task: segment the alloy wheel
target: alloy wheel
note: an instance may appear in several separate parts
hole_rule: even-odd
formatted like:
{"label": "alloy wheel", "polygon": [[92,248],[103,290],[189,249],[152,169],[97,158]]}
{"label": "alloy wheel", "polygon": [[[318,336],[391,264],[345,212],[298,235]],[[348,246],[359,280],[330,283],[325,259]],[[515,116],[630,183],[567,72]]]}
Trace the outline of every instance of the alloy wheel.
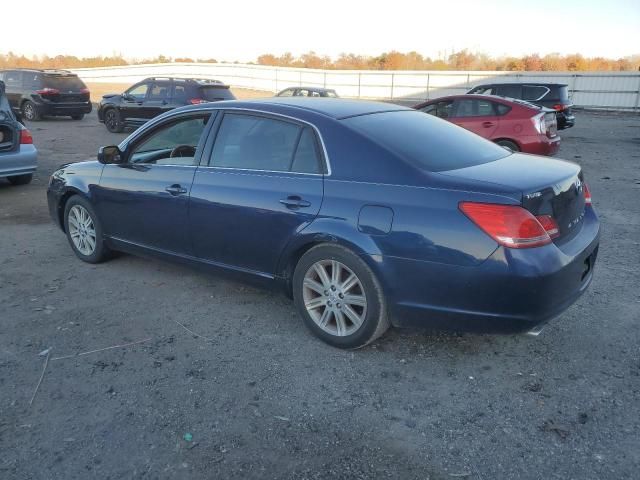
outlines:
{"label": "alloy wheel", "polygon": [[75,205],[69,210],[68,221],[69,234],[74,245],[79,252],[86,256],[92,255],[96,247],[96,233],[93,221],[88,211],[82,205]]}
{"label": "alloy wheel", "polygon": [[334,336],[348,336],[358,330],[365,320],[367,312],[367,300],[361,281],[354,272],[341,262],[334,260],[322,260],[313,264],[305,274],[303,282],[303,299],[305,307],[312,320],[324,331]]}

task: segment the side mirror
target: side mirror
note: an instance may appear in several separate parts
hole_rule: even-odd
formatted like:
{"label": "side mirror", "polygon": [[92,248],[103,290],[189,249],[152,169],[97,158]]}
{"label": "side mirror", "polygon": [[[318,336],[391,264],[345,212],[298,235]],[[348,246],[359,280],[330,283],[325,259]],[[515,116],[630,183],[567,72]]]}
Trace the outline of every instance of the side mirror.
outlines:
{"label": "side mirror", "polygon": [[98,161],[103,164],[116,164],[123,163],[122,158],[122,153],[118,147],[119,146],[105,146],[99,148],[97,156]]}
{"label": "side mirror", "polygon": [[122,96],[123,100],[128,101],[135,101],[135,97],[127,93],[123,93]]}

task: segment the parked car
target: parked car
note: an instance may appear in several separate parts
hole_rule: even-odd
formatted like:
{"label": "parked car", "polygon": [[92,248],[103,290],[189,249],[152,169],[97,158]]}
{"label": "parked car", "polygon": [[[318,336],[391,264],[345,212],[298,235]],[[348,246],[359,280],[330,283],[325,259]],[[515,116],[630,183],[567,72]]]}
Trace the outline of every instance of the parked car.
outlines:
{"label": "parked car", "polygon": [[114,250],[160,257],[217,271],[224,271],[280,288],[292,296],[303,321],[319,338],[336,347],[355,348],[371,342],[392,324],[490,332],[536,331],[540,324],[561,313],[583,293],[591,281],[599,243],[599,223],[579,164],[515,153],[438,118],[400,106],[383,103],[335,99],[273,98],[266,100],[202,104],[173,110],[149,122],[118,145],[100,148],[98,160],[65,165],[53,173],[47,194],[51,216],[67,235],[71,248],[82,261],[100,263]]}
{"label": "parked car", "polygon": [[90,92],[82,80],[75,74],[66,70],[28,69],[0,70],[0,79],[6,84],[6,93],[10,104],[13,109],[20,112],[24,119],[30,121],[37,121],[46,116],[69,116],[75,120],[81,120],[86,114],[91,112]]}
{"label": "parked car", "polygon": [[569,99],[568,84],[552,83],[492,83],[478,85],[468,91],[469,94],[483,94],[496,95],[509,98],[524,100],[542,107],[550,108],[556,111],[558,129],[563,129],[572,127],[575,123],[575,117],[572,111],[572,104]]}
{"label": "parked car", "polygon": [[236,99],[229,86],[217,80],[189,78],[170,78],[152,77],[135,84],[121,94],[105,94],[98,107],[98,118],[110,132],[121,132],[127,127],[136,128],[153,118],[175,108],[185,105]]}
{"label": "parked car", "polygon": [[337,98],[338,95],[334,89],[330,89],[318,87],[291,87],[283,90],[277,93],[275,97],[289,97],[293,96],[296,97],[300,96],[307,97],[328,97]]}
{"label": "parked car", "polygon": [[513,151],[545,155],[554,155],[558,150],[561,140],[557,133],[556,117],[554,111],[522,101],[487,95],[458,95],[439,98],[413,106],[418,110],[445,119]]}
{"label": "parked car", "polygon": [[30,183],[37,166],[37,152],[30,132],[16,119],[5,94],[5,84],[0,80],[0,177],[5,177],[14,185],[21,185]]}

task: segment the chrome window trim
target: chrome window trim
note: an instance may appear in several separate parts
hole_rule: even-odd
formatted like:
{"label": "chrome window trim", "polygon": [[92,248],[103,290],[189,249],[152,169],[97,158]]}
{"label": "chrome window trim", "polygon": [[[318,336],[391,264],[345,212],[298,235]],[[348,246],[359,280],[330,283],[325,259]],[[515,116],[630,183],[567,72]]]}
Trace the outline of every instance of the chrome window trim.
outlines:
{"label": "chrome window trim", "polygon": [[324,158],[324,162],[327,173],[310,173],[274,170],[268,170],[248,169],[229,167],[221,167],[213,165],[207,165],[203,168],[215,168],[229,170],[235,170],[278,173],[284,173],[300,175],[331,176],[332,172],[330,160],[328,155],[323,137],[316,125],[304,120],[284,114],[261,110],[241,107],[222,107],[220,108],[211,109],[224,112],[233,110],[234,111],[257,113],[269,116],[274,116],[291,120],[298,123],[302,123],[313,128],[319,138]]}

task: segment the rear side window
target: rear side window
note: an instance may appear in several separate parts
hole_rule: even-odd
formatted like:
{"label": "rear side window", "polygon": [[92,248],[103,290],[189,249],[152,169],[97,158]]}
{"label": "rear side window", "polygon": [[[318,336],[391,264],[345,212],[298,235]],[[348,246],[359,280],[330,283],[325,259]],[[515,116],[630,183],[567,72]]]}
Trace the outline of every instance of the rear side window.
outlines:
{"label": "rear side window", "polygon": [[467,99],[461,99],[456,102],[455,118],[466,117],[487,116],[491,116],[495,115],[493,108],[493,103],[487,100]]}
{"label": "rear side window", "polygon": [[536,86],[524,85],[522,88],[522,100],[534,101],[541,100],[549,91],[548,87],[540,86]]}
{"label": "rear side window", "polygon": [[86,87],[80,78],[75,75],[43,75],[43,86],[46,88],[51,88],[56,89],[62,91],[78,91]]}
{"label": "rear side window", "polygon": [[315,135],[310,127],[305,127],[302,132],[299,140],[292,165],[291,171],[301,173],[320,173],[320,158],[319,151]]}
{"label": "rear side window", "polygon": [[294,124],[269,118],[250,115],[234,114],[225,114],[219,129],[212,154],[211,165],[219,167],[287,172],[291,170],[298,143],[300,138],[301,128]]}
{"label": "rear side window", "polygon": [[450,123],[418,111],[393,111],[352,117],[344,120],[345,124],[364,135],[393,154],[425,170],[435,172],[459,169],[491,162],[510,155],[505,149],[477,135]]}
{"label": "rear side window", "polygon": [[235,96],[231,92],[229,88],[211,87],[200,87],[201,97],[209,102],[227,100],[234,100]]}
{"label": "rear side window", "polygon": [[156,83],[151,85],[148,95],[147,99],[153,101],[159,101],[166,100],[169,96],[170,84],[166,83]]}
{"label": "rear side window", "polygon": [[174,100],[181,103],[185,103],[187,99],[187,94],[185,85],[181,84],[175,84],[173,88],[173,94],[172,96]]}
{"label": "rear side window", "polygon": [[23,75],[22,72],[13,71],[5,72],[5,76],[4,81],[7,86],[20,86],[22,82]]}
{"label": "rear side window", "polygon": [[494,107],[497,113],[497,115],[502,116],[508,113],[511,109],[512,108],[508,106],[501,103],[494,102]]}
{"label": "rear side window", "polygon": [[522,90],[520,85],[496,85],[495,90],[497,95],[507,97],[514,98],[518,99],[521,98]]}

